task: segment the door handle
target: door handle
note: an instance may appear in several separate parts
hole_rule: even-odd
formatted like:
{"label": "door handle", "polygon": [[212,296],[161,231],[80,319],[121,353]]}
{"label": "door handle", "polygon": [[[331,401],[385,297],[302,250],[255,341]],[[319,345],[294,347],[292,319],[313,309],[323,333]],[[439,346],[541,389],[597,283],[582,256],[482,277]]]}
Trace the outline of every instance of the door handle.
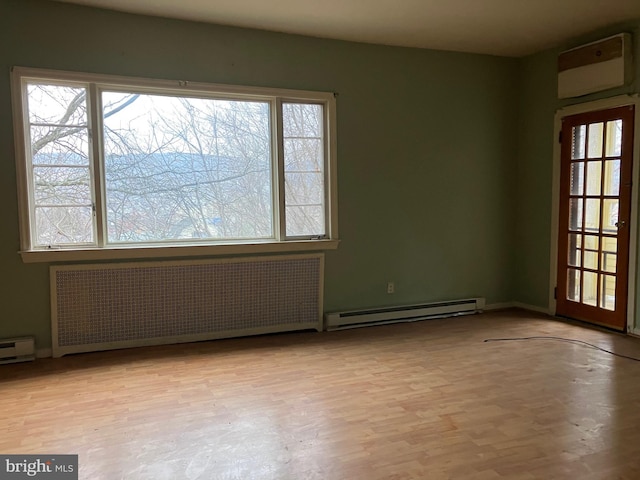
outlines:
{"label": "door handle", "polygon": [[616,222],[615,225],[618,229],[620,229],[624,227],[626,223],[624,220],[623,220]]}

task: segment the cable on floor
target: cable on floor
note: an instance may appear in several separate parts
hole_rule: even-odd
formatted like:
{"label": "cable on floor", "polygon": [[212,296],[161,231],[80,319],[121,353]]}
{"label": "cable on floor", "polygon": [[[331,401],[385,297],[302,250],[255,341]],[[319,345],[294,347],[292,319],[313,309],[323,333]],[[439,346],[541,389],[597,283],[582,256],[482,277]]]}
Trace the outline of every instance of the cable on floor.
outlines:
{"label": "cable on floor", "polygon": [[551,336],[533,336],[529,337],[498,338],[485,339],[484,342],[514,341],[537,340],[555,340],[587,346],[596,349],[614,356],[640,362],[640,358],[625,355],[613,352],[593,344],[580,340],[568,338]]}

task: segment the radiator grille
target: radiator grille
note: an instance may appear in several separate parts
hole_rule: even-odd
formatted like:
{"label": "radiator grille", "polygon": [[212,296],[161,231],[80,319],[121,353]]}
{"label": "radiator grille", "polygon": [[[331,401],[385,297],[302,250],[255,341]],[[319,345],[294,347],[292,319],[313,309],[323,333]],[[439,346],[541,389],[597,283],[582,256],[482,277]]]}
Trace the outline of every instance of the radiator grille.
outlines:
{"label": "radiator grille", "polygon": [[[322,254],[290,257],[271,257],[231,261],[185,262],[171,262],[152,264],[101,265],[52,267],[54,357],[66,353],[139,344],[160,343],[198,338],[213,338],[274,331],[313,328],[321,330]],[[148,342],[152,339],[167,341]]]}

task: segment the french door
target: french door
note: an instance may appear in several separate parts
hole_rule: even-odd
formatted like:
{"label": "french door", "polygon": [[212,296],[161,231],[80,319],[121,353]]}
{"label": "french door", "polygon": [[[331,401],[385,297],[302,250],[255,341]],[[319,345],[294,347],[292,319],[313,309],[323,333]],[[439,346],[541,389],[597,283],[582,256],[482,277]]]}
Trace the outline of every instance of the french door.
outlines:
{"label": "french door", "polygon": [[622,330],[626,329],[626,321],[629,251],[634,107],[626,106],[569,116],[562,119],[561,146],[561,170],[556,307],[556,314]]}

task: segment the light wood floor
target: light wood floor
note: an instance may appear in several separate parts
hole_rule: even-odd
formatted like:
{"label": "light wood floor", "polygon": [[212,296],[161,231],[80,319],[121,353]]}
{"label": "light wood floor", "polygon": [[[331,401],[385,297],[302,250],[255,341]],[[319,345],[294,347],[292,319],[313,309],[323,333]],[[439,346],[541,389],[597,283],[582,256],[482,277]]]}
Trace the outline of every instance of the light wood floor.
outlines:
{"label": "light wood floor", "polygon": [[526,312],[510,311],[326,333],[300,333],[87,354],[0,367],[0,453],[79,454],[81,479],[190,479],[326,479],[515,479],[640,479],[640,363],[616,357],[584,346],[552,340],[484,343],[486,338],[552,335],[584,340],[624,354],[640,357],[640,340]]}

